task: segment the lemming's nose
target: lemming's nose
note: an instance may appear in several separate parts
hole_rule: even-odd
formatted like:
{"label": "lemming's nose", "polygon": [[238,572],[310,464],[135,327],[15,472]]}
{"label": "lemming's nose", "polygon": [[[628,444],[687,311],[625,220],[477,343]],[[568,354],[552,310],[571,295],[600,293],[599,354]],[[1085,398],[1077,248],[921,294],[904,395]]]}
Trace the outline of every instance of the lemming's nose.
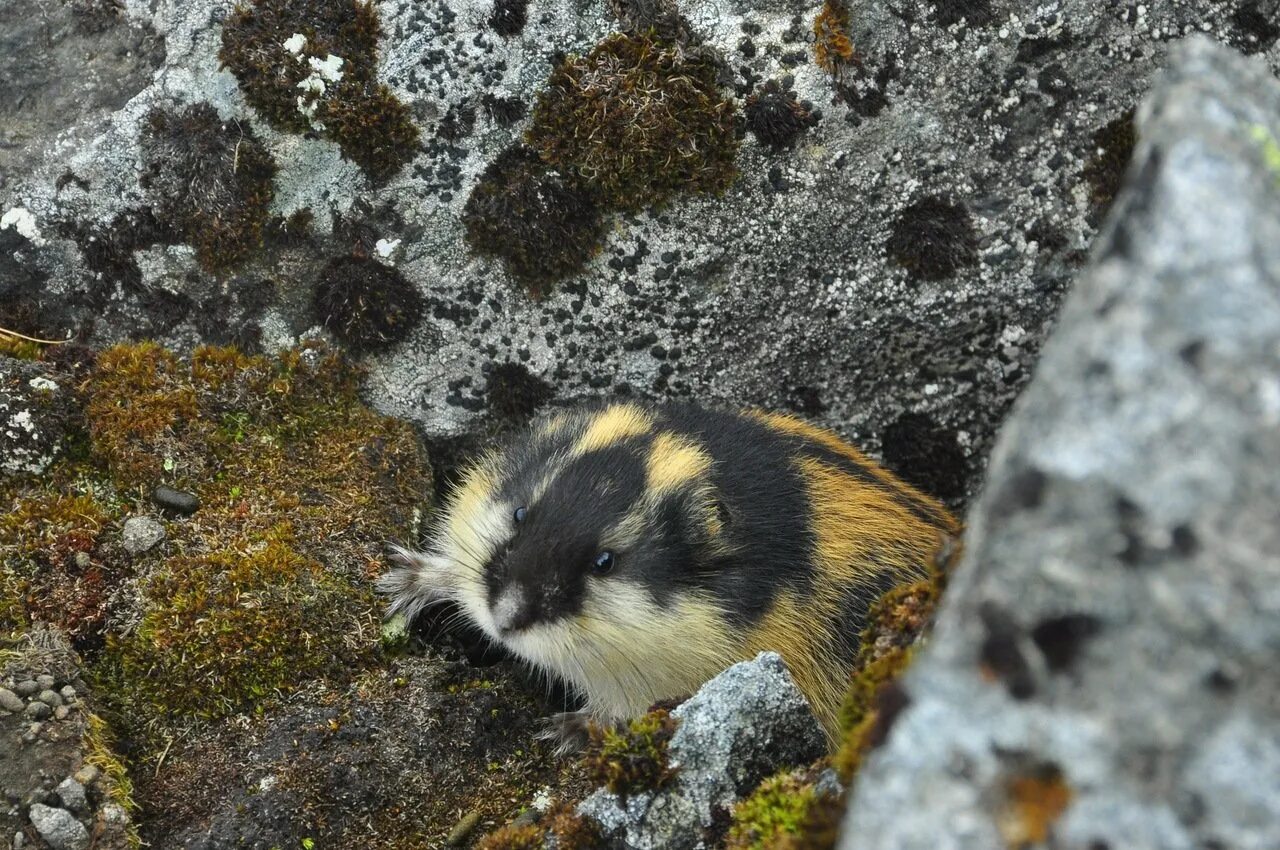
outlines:
{"label": "lemming's nose", "polygon": [[522,630],[533,624],[536,618],[536,602],[526,588],[515,582],[509,582],[492,602],[491,608],[494,621],[499,631],[505,634]]}

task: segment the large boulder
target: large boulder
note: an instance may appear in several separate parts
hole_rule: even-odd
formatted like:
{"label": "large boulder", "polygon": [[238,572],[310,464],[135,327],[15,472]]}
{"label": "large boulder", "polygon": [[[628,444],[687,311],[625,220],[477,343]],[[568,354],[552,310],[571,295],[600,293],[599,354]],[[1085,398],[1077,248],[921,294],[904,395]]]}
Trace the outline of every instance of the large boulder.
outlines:
{"label": "large boulder", "polygon": [[1139,145],[1131,177],[1022,399],[1001,435],[960,566],[928,648],[904,680],[908,704],[857,780],[840,847],[886,850],[1051,846],[1065,848],[1280,847],[1280,688],[1274,670],[1280,643],[1280,273],[1280,86],[1265,65],[1198,38],[1180,47],[1139,114]]}

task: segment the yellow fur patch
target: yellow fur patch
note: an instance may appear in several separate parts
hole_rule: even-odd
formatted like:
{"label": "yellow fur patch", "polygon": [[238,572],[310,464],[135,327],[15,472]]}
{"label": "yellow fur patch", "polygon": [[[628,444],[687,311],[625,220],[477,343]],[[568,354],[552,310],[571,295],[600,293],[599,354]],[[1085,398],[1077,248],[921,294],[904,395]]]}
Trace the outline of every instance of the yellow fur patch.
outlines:
{"label": "yellow fur patch", "polygon": [[622,404],[612,406],[599,413],[590,420],[584,432],[573,447],[573,454],[578,455],[615,445],[630,437],[650,433],[655,425],[651,415],[635,405]]}
{"label": "yellow fur patch", "polygon": [[672,490],[703,477],[711,470],[712,458],[703,448],[694,442],[669,432],[663,432],[656,437],[647,458],[647,490],[652,493]]}

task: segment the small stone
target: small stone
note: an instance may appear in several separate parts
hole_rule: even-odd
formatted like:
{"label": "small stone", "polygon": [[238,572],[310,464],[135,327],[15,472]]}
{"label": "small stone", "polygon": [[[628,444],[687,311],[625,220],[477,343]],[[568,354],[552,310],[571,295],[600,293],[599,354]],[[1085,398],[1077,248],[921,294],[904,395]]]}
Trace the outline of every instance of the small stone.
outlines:
{"label": "small stone", "polygon": [[154,518],[147,516],[134,516],[126,520],[123,529],[123,546],[131,555],[138,555],[153,548],[165,539],[165,530],[163,525]]}
{"label": "small stone", "polygon": [[129,822],[129,817],[127,811],[117,803],[109,802],[102,806],[99,812],[99,818],[105,823],[110,824],[127,825]]}
{"label": "small stone", "polygon": [[51,689],[45,689],[36,697],[39,701],[44,703],[52,708],[63,705],[63,699],[57,692]]}
{"label": "small stone", "polygon": [[84,850],[89,847],[90,839],[88,831],[68,810],[36,804],[31,807],[29,815],[32,824],[43,839],[55,850]]}
{"label": "small stone", "polygon": [[152,498],[157,505],[163,508],[186,515],[192,514],[201,506],[198,497],[192,493],[181,491],[162,485],[153,489]]}
{"label": "small stone", "polygon": [[41,690],[52,689],[56,684],[56,679],[51,675],[44,674],[37,676],[35,681]]}
{"label": "small stone", "polygon": [[15,692],[5,688],[0,688],[0,709],[8,712],[15,713],[21,712],[25,706],[24,702]]}
{"label": "small stone", "polygon": [[70,714],[71,709],[67,706],[63,705],[55,708],[52,716],[57,720],[65,720]]}
{"label": "small stone", "polygon": [[92,564],[91,556],[87,552],[81,551],[75,552],[74,559],[75,565],[82,570],[88,569]]}
{"label": "small stone", "polygon": [[53,710],[48,704],[41,701],[32,701],[26,707],[24,712],[25,716],[34,720],[44,720],[51,716]]}
{"label": "small stone", "polygon": [[89,810],[89,805],[84,786],[71,777],[67,777],[55,788],[55,792],[65,808],[77,814],[87,814]]}
{"label": "small stone", "polygon": [[453,847],[462,846],[481,821],[481,813],[477,811],[472,811],[459,820],[450,832],[445,841],[446,846]]}
{"label": "small stone", "polygon": [[91,786],[98,778],[101,774],[100,770],[95,766],[91,764],[84,764],[72,777],[83,786]]}
{"label": "small stone", "polygon": [[40,690],[39,684],[33,680],[24,680],[16,685],[14,689],[17,694],[24,698],[28,698],[32,696]]}
{"label": "small stone", "polygon": [[77,695],[76,689],[70,685],[66,685],[61,688],[59,692],[63,699],[67,701],[73,700]]}
{"label": "small stone", "polygon": [[12,843],[13,850],[22,850],[25,846],[25,835],[21,832],[17,832],[14,836]]}

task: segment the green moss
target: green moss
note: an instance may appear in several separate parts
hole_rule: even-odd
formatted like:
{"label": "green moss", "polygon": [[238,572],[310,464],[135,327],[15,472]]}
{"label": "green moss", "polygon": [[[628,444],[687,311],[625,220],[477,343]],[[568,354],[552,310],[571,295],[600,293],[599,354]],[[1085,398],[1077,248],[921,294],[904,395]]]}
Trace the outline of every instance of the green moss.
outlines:
{"label": "green moss", "polygon": [[[260,0],[237,8],[225,23],[219,59],[235,76],[248,102],[279,130],[297,133],[316,131],[338,143],[346,157],[357,163],[373,180],[384,181],[394,175],[418,150],[419,131],[411,120],[408,108],[377,80],[377,45],[380,29],[374,4],[355,0]],[[314,64],[328,61],[331,56],[342,60],[339,80],[316,75]],[[296,33],[306,38],[295,54],[284,46]],[[298,87],[307,79],[319,82],[322,88],[307,90]]]}
{"label": "green moss", "polygon": [[777,846],[784,837],[801,835],[814,797],[813,786],[794,773],[789,772],[777,775],[765,781],[748,797],[737,804],[733,812],[733,822],[725,842],[725,850],[768,850]]}
{"label": "green moss", "polygon": [[467,242],[475,253],[501,258],[508,272],[537,295],[553,282],[581,270],[598,251],[604,235],[603,215],[591,191],[548,167],[532,149],[518,145],[507,150],[488,166],[473,188],[462,214]]}
{"label": "green moss", "polygon": [[1280,143],[1267,127],[1260,125],[1251,125],[1250,130],[1250,136],[1259,147],[1265,167],[1273,174],[1276,184],[1280,187]]}
{"label": "green moss", "polygon": [[622,795],[659,788],[672,778],[674,771],[669,764],[667,746],[679,723],[664,709],[657,709],[631,721],[628,726],[621,728],[606,728],[592,727],[590,748],[586,759],[588,770],[596,784],[605,786],[612,792]]}
{"label": "green moss", "polygon": [[153,109],[148,116],[141,138],[144,166],[141,184],[151,195],[154,214],[194,247],[198,261],[213,273],[235,265],[261,246],[274,190],[275,162],[247,122],[221,120],[211,104],[200,103],[175,111]]}
{"label": "green moss", "polygon": [[144,616],[130,635],[110,637],[104,668],[121,707],[153,718],[173,713],[210,717],[260,706],[263,700],[311,679],[340,673],[345,666],[358,668],[372,656],[377,632],[376,606],[371,596],[297,551],[293,528],[281,523],[258,540],[248,534],[245,548],[170,558],[142,587]]}
{"label": "green moss", "polygon": [[537,102],[527,140],[548,164],[568,172],[595,190],[608,208],[635,210],[663,203],[680,191],[722,192],[731,184],[736,172],[734,161],[738,147],[735,106],[718,92],[716,68],[711,61],[646,34],[612,34],[584,56],[569,56],[553,71]]}
{"label": "green moss", "polygon": [[481,839],[476,846],[476,850],[541,850],[544,846],[544,830],[536,824],[528,825],[510,825],[503,827]]}
{"label": "green moss", "polygon": [[35,360],[39,358],[43,348],[40,344],[5,333],[3,329],[0,329],[0,357],[7,357],[25,360]]}

